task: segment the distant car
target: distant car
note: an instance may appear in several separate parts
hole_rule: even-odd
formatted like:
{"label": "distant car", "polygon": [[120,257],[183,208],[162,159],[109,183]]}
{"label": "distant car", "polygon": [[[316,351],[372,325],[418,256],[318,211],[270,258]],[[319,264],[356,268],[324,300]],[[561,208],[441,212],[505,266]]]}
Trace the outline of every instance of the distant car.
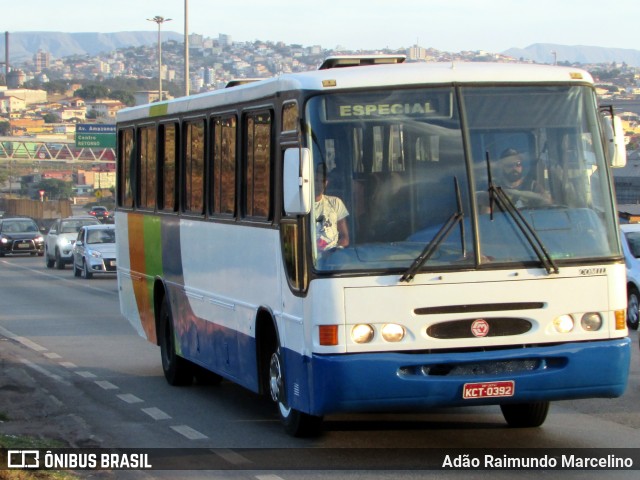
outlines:
{"label": "distant car", "polygon": [[115,229],[114,225],[88,225],[82,227],[78,233],[73,249],[73,264],[74,276],[79,277],[81,276],[86,279],[91,279],[94,274],[112,274],[116,273],[116,260]]}
{"label": "distant car", "polygon": [[640,314],[640,224],[626,224],[621,225],[622,235],[622,244],[625,258],[627,277],[627,296],[628,300],[627,309],[627,323],[628,327],[635,330],[638,329]]}
{"label": "distant car", "polygon": [[102,223],[113,223],[113,216],[106,207],[102,206],[94,206],[89,210],[88,214],[95,217]]}
{"label": "distant car", "polygon": [[4,218],[0,218],[0,258],[8,254],[26,254],[42,256],[44,252],[44,239],[35,221],[28,217],[22,217]]}
{"label": "distant car", "polygon": [[64,269],[66,264],[72,263],[72,249],[79,231],[81,227],[88,225],[101,225],[100,221],[94,217],[88,216],[75,216],[56,220],[51,226],[46,238],[44,251],[45,261],[47,268],[53,268]]}

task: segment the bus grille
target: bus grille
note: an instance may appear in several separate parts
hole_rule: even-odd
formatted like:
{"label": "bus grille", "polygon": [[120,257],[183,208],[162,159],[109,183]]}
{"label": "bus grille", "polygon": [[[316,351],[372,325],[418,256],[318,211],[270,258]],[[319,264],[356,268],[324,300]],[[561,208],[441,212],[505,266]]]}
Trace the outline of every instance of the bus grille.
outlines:
{"label": "bus grille", "polygon": [[516,360],[494,361],[472,363],[424,365],[409,366],[400,368],[399,373],[402,376],[478,376],[508,374],[514,374],[522,372],[530,372],[544,368],[559,367],[562,362],[558,359],[518,359]]}
{"label": "bus grille", "polygon": [[[473,338],[474,336],[472,325],[477,319],[464,319],[437,323],[428,327],[426,333],[431,337],[441,339],[450,339]],[[488,326],[488,330],[485,336],[492,337],[523,334],[529,331],[533,327],[530,321],[520,318],[502,317],[504,318],[490,318],[482,319]]]}

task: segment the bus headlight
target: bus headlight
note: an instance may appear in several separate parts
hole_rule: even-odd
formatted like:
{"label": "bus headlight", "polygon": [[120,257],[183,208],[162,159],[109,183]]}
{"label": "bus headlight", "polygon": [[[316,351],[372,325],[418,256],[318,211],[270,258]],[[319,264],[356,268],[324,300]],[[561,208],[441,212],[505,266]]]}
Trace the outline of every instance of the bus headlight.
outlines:
{"label": "bus headlight", "polygon": [[589,331],[596,331],[600,329],[603,322],[602,318],[600,314],[595,312],[590,312],[584,314],[581,319],[581,325],[584,330]]}
{"label": "bus headlight", "polygon": [[388,342],[398,342],[402,340],[405,335],[405,329],[401,325],[395,324],[385,324],[382,329],[382,337]]}
{"label": "bus headlight", "polygon": [[574,329],[574,322],[573,318],[569,315],[563,315],[556,318],[553,322],[555,328],[557,332],[562,333],[567,333]]}
{"label": "bus headlight", "polygon": [[372,326],[367,324],[358,324],[353,327],[351,332],[351,336],[354,342],[360,344],[367,343],[371,341],[374,335],[374,330]]}

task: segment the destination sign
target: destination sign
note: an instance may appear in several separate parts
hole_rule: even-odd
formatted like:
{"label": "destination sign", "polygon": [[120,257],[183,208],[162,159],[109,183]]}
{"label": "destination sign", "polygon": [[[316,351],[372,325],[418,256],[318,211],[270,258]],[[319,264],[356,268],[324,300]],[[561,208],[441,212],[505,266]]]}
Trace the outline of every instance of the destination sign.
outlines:
{"label": "destination sign", "polygon": [[361,120],[386,119],[400,119],[408,117],[415,118],[451,118],[452,108],[451,94],[449,90],[445,91],[440,90],[436,92],[431,91],[411,92],[395,92],[391,95],[360,94],[356,95],[332,95],[325,99],[326,120],[331,121],[357,119]]}

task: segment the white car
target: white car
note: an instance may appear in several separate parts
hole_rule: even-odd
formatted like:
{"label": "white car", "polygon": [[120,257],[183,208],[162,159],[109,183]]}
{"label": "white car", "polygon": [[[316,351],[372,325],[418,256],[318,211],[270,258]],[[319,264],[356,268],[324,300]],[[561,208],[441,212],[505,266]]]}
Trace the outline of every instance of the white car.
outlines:
{"label": "white car", "polygon": [[628,298],[627,315],[627,324],[630,329],[638,329],[640,310],[640,224],[621,224],[622,236],[622,244],[625,258],[627,277],[627,294]]}
{"label": "white car", "polygon": [[98,225],[87,225],[80,228],[73,249],[73,264],[74,276],[89,279],[95,274],[116,274],[116,266],[115,225],[100,224]]}
{"label": "white car", "polygon": [[56,220],[51,226],[45,240],[44,255],[45,261],[47,268],[53,268],[64,269],[66,264],[72,263],[72,251],[78,232],[83,225],[98,225],[101,223],[95,217],[87,216],[73,216],[71,217]]}

